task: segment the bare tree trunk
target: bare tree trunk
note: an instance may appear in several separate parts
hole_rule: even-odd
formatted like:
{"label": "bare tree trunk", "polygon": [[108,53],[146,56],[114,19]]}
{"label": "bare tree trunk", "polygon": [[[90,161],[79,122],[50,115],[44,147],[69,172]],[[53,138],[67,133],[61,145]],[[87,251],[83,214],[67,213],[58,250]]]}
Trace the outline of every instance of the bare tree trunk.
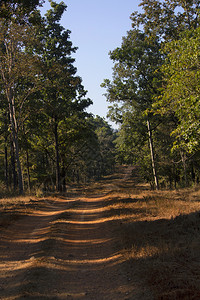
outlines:
{"label": "bare tree trunk", "polygon": [[29,160],[29,156],[28,147],[26,150],[26,156],[27,168],[28,182],[28,189],[29,193],[31,191],[31,187],[30,172],[30,167]]}
{"label": "bare tree trunk", "polygon": [[55,123],[54,131],[55,141],[55,147],[56,163],[56,189],[59,193],[61,190],[61,183],[60,168],[60,164],[59,151],[58,134],[58,126],[56,120]]}
{"label": "bare tree trunk", "polygon": [[151,157],[152,165],[152,169],[154,178],[155,186],[157,190],[159,189],[159,185],[158,181],[157,172],[155,164],[155,157],[154,152],[153,141],[151,128],[149,120],[147,120],[147,125],[149,138],[149,142]]}
{"label": "bare tree trunk", "polygon": [[21,167],[19,151],[18,138],[18,128],[16,119],[14,101],[14,97],[11,88],[7,91],[7,95],[9,106],[10,119],[12,132],[12,136],[14,148],[16,162],[17,166],[18,182],[19,193],[22,194],[23,194],[23,184],[22,171]]}
{"label": "bare tree trunk", "polygon": [[62,192],[66,192],[66,171],[63,163],[62,168]]}
{"label": "bare tree trunk", "polygon": [[8,129],[8,124],[9,120],[7,112],[4,115],[4,123],[5,127],[4,138],[5,145],[4,146],[4,172],[5,184],[8,191],[9,185],[9,179],[8,162],[8,138],[9,134]]}
{"label": "bare tree trunk", "polygon": [[5,138],[4,156],[5,172],[5,180],[6,188],[8,189],[9,186],[8,181],[8,156],[7,141],[7,135]]}
{"label": "bare tree trunk", "polygon": [[11,152],[10,150],[11,156],[11,186],[13,182],[13,187],[14,191],[16,190],[17,186],[17,178],[15,166],[15,155],[14,151],[13,140],[11,140]]}
{"label": "bare tree trunk", "polygon": [[184,152],[182,150],[180,153],[183,166],[184,176],[184,182],[185,186],[188,186],[187,173],[187,172],[186,157]]}

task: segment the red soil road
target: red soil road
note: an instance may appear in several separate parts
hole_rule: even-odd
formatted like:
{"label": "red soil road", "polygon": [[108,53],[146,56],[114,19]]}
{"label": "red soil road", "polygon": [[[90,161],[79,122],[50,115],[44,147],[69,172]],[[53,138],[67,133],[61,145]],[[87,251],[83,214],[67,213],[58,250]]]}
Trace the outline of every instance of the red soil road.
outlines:
{"label": "red soil road", "polygon": [[6,228],[1,228],[0,235],[0,300],[28,299],[43,300],[49,299],[108,300],[153,299],[141,279],[134,275],[134,270],[130,274],[129,266],[122,254],[123,246],[119,235],[120,217],[109,207],[113,203],[112,192],[119,182],[126,181],[131,170],[127,168],[121,178],[105,180],[97,184],[95,188],[87,190],[85,195],[81,194],[66,197],[54,198],[48,201],[42,200],[32,206],[32,213],[26,214]]}

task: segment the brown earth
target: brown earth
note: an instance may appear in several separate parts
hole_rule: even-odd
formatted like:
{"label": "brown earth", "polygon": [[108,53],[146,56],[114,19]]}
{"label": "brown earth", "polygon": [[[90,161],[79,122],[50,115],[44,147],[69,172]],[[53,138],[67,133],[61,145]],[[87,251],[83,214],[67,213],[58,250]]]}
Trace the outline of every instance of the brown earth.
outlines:
{"label": "brown earth", "polygon": [[191,189],[151,191],[148,185],[138,182],[137,170],[134,171],[135,176],[131,176],[132,168],[123,166],[119,169],[117,174],[107,177],[100,181],[87,186],[79,186],[69,187],[66,194],[42,198],[30,197],[7,199],[0,199],[0,299],[5,300],[27,299],[44,300],[50,299],[59,300],[65,299],[80,300],[196,300],[200,300],[200,186]]}
{"label": "brown earth", "polygon": [[12,221],[9,225],[1,227],[0,236],[1,243],[0,248],[0,299],[6,300],[23,299],[58,299],[105,300],[153,299],[149,290],[144,285],[142,278],[138,278],[130,268],[121,252],[123,248],[120,232],[121,217],[112,209],[115,199],[111,194],[130,177],[131,169],[125,169],[115,177],[110,177],[87,188],[71,189],[66,196],[31,200],[25,211],[21,209],[18,213],[20,217]]}

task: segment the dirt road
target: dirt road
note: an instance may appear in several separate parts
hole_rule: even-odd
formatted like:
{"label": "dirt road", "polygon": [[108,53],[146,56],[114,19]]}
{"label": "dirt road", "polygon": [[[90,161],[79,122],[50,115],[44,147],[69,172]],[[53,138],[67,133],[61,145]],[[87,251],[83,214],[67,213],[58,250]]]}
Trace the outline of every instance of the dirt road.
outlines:
{"label": "dirt road", "polygon": [[[64,197],[47,198],[32,202],[32,206],[20,219],[16,220],[6,228],[0,228],[0,299],[4,300],[25,299],[52,299],[111,300],[153,299],[144,287],[141,280],[133,276],[122,254],[123,250],[119,232],[120,220],[112,206],[116,199],[112,197],[112,191],[116,188],[120,178],[102,181],[91,188],[72,191]],[[127,170],[122,177],[122,181],[128,179]]]}

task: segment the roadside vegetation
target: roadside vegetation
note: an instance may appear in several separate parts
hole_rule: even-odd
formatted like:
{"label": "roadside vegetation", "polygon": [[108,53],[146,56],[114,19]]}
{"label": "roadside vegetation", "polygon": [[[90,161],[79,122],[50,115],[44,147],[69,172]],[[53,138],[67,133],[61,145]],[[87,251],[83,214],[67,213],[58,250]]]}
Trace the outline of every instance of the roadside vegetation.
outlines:
{"label": "roadside vegetation", "polygon": [[199,269],[200,259],[199,251],[200,243],[200,187],[170,191],[165,190],[159,191],[152,191],[138,187],[138,189],[130,189],[128,194],[123,189],[115,195],[119,199],[112,208],[117,211],[123,218],[120,222],[121,243],[124,247],[122,251],[125,261],[129,262],[128,268],[130,278],[135,274],[143,279],[150,288],[154,295],[153,299],[199,299],[200,295],[200,273]]}

